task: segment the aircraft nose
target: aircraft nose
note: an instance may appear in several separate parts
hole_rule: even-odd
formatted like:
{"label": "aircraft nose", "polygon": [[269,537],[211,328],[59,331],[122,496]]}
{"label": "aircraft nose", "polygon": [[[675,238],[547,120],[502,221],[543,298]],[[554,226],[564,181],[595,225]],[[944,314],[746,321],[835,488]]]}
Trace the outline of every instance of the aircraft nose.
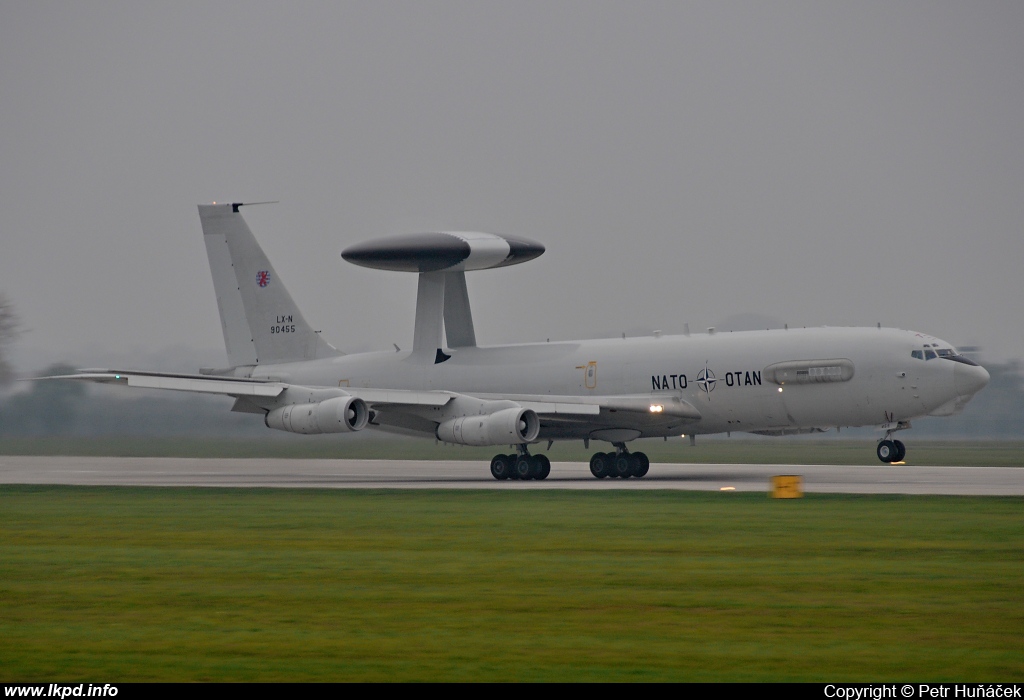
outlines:
{"label": "aircraft nose", "polygon": [[954,372],[954,382],[958,396],[963,397],[968,397],[972,396],[983,388],[989,383],[990,377],[989,373],[983,367],[976,365],[970,365],[957,363]]}

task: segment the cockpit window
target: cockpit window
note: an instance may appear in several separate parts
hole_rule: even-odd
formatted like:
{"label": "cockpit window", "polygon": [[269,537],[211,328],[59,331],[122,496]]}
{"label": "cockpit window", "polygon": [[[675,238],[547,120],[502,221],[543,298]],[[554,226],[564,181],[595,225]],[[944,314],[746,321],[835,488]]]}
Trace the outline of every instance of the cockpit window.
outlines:
{"label": "cockpit window", "polygon": [[954,348],[941,348],[936,344],[926,344],[922,344],[923,350],[912,350],[911,354],[913,358],[928,360],[939,358],[950,360],[973,366],[979,366],[976,362],[961,354]]}
{"label": "cockpit window", "polygon": [[955,361],[964,364],[972,366],[981,366],[976,362],[963,355],[951,355],[949,356],[944,356],[944,359]]}

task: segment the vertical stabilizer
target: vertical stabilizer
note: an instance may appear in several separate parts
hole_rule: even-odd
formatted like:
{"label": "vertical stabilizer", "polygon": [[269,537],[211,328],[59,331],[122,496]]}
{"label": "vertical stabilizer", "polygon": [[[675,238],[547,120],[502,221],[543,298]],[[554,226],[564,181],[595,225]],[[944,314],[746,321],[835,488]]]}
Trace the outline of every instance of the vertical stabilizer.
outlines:
{"label": "vertical stabilizer", "polygon": [[341,355],[339,351],[321,338],[304,319],[238,210],[238,204],[198,206],[216,293],[229,364],[235,366],[306,360]]}

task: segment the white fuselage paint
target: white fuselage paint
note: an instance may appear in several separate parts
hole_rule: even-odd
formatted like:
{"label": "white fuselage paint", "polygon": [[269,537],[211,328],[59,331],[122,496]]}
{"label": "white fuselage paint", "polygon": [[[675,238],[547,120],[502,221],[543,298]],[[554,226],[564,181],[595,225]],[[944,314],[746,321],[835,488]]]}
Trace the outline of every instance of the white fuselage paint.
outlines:
{"label": "white fuselage paint", "polygon": [[[940,358],[925,361],[910,354],[924,343],[949,344],[911,331],[871,328],[813,328],[674,336],[594,340],[451,349],[451,359],[437,365],[403,352],[364,353],[317,360],[239,368],[235,373],[306,386],[438,390],[497,396],[513,400],[518,396],[603,396],[626,395],[675,396],[697,407],[701,420],[681,426],[664,424],[643,432],[643,438],[675,434],[882,425],[926,415],[955,400],[966,399],[988,380],[983,369]],[[830,360],[851,361],[855,372],[848,381],[776,385],[765,376],[765,368],[780,362]],[[714,384],[698,381],[705,369],[714,374]],[[957,372],[962,372],[969,390],[957,389]]]}

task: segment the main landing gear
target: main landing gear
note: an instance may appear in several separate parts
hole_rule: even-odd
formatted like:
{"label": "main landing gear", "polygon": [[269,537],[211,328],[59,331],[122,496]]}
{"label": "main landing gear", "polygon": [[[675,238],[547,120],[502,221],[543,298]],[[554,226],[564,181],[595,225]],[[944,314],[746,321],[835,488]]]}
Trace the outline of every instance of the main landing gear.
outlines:
{"label": "main landing gear", "polygon": [[550,474],[551,466],[550,460],[544,455],[530,455],[525,446],[519,445],[516,454],[498,454],[492,458],[490,468],[492,476],[498,480],[512,479],[517,480],[544,480]]}
{"label": "main landing gear", "polygon": [[902,462],[906,455],[906,448],[903,442],[891,439],[891,433],[887,433],[884,439],[878,443],[876,451],[878,458],[884,463]]}
{"label": "main landing gear", "polygon": [[590,462],[590,470],[595,477],[601,479],[607,477],[624,479],[632,477],[641,478],[649,472],[650,460],[644,452],[629,453],[624,443],[614,443],[617,451],[608,453],[597,452],[593,455]]}

